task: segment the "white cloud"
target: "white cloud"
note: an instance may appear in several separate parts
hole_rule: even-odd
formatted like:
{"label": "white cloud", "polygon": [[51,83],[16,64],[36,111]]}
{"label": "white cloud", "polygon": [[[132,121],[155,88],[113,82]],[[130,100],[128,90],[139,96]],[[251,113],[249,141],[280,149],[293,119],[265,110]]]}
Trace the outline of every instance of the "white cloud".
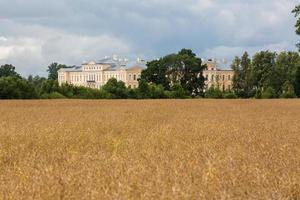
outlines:
{"label": "white cloud", "polygon": [[[38,73],[42,74],[46,69],[47,65],[54,61],[70,65],[81,64],[83,60],[99,59],[106,55],[118,54],[125,55],[130,54],[130,48],[129,43],[115,37],[106,35],[88,36],[84,36],[77,34],[70,34],[59,30],[36,26],[21,26],[25,33],[30,30],[28,33],[21,36],[14,36],[6,37],[5,42],[0,43],[0,63],[11,63],[17,66],[17,70],[23,74],[27,75],[30,73]],[[31,32],[35,34],[30,35]]]}
{"label": "white cloud", "polygon": [[35,74],[45,70],[45,66],[54,61],[62,62],[68,64],[79,64],[84,60],[95,59],[114,53],[132,57],[139,55],[144,55],[149,58],[162,56],[177,51],[181,48],[191,48],[198,54],[217,58],[230,57],[240,54],[245,50],[252,51],[261,50],[265,48],[276,49],[295,49],[295,45],[299,40],[295,33],[295,19],[291,12],[294,6],[299,3],[298,0],[187,0],[100,0],[62,0],[58,1],[22,0],[0,0],[0,63],[9,62],[16,65],[17,70],[25,74],[33,73]]}
{"label": "white cloud", "polygon": [[0,42],[4,42],[8,40],[6,39],[8,38],[0,36]]}

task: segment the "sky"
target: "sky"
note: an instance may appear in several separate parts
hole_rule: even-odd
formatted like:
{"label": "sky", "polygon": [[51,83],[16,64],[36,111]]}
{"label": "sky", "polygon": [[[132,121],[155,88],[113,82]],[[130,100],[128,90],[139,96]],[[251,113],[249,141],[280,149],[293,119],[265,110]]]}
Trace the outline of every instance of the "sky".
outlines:
{"label": "sky", "polygon": [[296,0],[50,0],[0,0],[0,65],[7,63],[15,65],[18,72],[25,76],[30,74],[37,75],[46,75],[47,66],[53,62],[57,62],[69,65],[80,65],[83,61],[96,60],[115,54],[132,60],[138,57],[148,60],[155,59],[168,54],[177,52],[182,48],[190,48],[201,58],[214,58],[220,60],[227,60],[228,67],[234,56],[240,56],[244,51],[248,51],[252,56],[256,51],[266,50],[275,51],[296,50],[295,45],[300,39],[295,33],[294,27],[296,20],[290,11],[300,2]]}

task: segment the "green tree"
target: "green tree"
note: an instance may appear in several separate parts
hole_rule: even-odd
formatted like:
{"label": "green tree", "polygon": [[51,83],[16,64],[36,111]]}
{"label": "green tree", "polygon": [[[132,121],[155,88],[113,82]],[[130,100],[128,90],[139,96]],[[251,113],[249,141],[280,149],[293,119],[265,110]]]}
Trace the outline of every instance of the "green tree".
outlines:
{"label": "green tree", "polygon": [[161,60],[154,60],[150,62],[147,63],[147,68],[141,72],[141,80],[143,80],[149,83],[153,83],[162,85],[164,88],[169,89],[170,89],[170,83],[166,75],[167,73],[167,66],[163,64],[163,59],[159,59]]}
{"label": "green tree", "polygon": [[45,80],[46,82],[46,78],[38,76],[35,76],[29,75],[27,79],[28,83],[32,86],[30,87],[33,87],[35,91],[38,96],[42,95],[42,85]]}
{"label": "green tree", "polygon": [[10,76],[6,76],[8,77],[4,77],[0,78],[0,99],[31,99],[36,98],[38,97],[32,85],[31,85],[24,79],[19,79],[21,78]]}
{"label": "green tree", "polygon": [[300,65],[297,69],[295,77],[295,92],[298,97],[300,97]]}
{"label": "green tree", "polygon": [[205,69],[205,65],[202,65],[202,60],[195,55],[191,50],[187,49],[183,49],[176,54],[168,55],[158,60],[152,61],[147,64],[147,69],[142,72],[141,79],[146,81],[149,83],[154,83],[158,85],[162,85],[166,90],[171,90],[172,86],[176,84],[180,84],[183,88],[186,91],[192,96],[196,96],[202,94],[204,86],[204,82],[203,71]]}
{"label": "green tree", "polygon": [[181,84],[174,84],[172,87],[171,96],[172,98],[181,99],[187,98],[188,94],[188,92],[183,88]]}
{"label": "green tree", "polygon": [[48,74],[48,79],[53,80],[57,80],[58,78],[58,70],[62,68],[67,68],[67,66],[62,64],[54,63],[53,63],[49,65],[47,70]]}
{"label": "green tree", "polygon": [[271,52],[267,51],[262,51],[258,53],[256,53],[253,57],[252,64],[253,68],[252,79],[252,83],[256,90],[258,89],[263,91],[264,90],[269,87],[271,87],[276,84],[277,78],[275,75],[275,71],[276,53]]}
{"label": "green tree", "polygon": [[288,81],[287,81],[283,84],[282,89],[282,93],[280,97],[283,98],[294,98],[296,97],[295,90],[293,84],[292,84]]}
{"label": "green tree", "polygon": [[111,95],[111,98],[122,99],[126,99],[127,97],[127,89],[124,82],[120,81],[116,81],[118,80],[114,78],[110,78],[107,83],[101,88]]}
{"label": "green tree", "polygon": [[275,72],[273,76],[276,80],[272,81],[274,82],[272,86],[276,91],[279,96],[280,96],[287,91],[282,90],[286,87],[282,87],[288,83],[292,85],[295,89],[296,74],[297,70],[300,65],[300,58],[299,53],[295,52],[282,52],[277,56],[276,61]]}
{"label": "green tree", "polygon": [[267,87],[263,92],[262,91],[261,98],[266,99],[276,98],[276,94],[275,90],[271,87]]}
{"label": "green tree", "polygon": [[[296,32],[299,36],[300,34],[300,16],[299,18],[300,14],[300,5],[297,5],[293,11],[291,12],[295,14],[295,17],[298,17],[295,27],[296,27]],[[299,49],[300,52],[300,43],[298,43],[297,46]]]}
{"label": "green tree", "polygon": [[[240,96],[243,91],[244,87],[243,86],[243,82],[244,80],[242,74],[241,64],[241,60],[240,58],[236,56],[233,61],[231,65],[231,67],[234,72],[233,80],[233,85],[232,87],[234,92],[239,96]],[[212,92],[212,90],[209,91]]]}
{"label": "green tree", "polygon": [[150,93],[150,87],[147,81],[143,79],[141,79],[140,81],[139,79],[139,84],[137,92],[138,92],[138,98],[142,98],[145,99],[150,98],[151,94]]}
{"label": "green tree", "polygon": [[222,91],[218,88],[212,87],[210,87],[205,93],[205,98],[220,99],[224,98],[223,97]]}
{"label": "green tree", "polygon": [[49,94],[53,92],[58,92],[59,88],[58,82],[54,80],[50,80],[52,79],[44,81],[43,82],[41,86],[41,94]]}
{"label": "green tree", "polygon": [[15,71],[15,67],[13,65],[9,64],[4,64],[6,65],[2,65],[0,68],[0,78],[2,77],[6,77],[10,76],[20,78],[22,77]]}

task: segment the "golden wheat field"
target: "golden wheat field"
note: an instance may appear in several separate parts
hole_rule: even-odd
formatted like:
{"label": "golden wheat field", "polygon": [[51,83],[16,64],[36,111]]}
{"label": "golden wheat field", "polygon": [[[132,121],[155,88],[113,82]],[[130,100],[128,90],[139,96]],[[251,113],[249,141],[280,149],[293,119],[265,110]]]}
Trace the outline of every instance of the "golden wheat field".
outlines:
{"label": "golden wheat field", "polygon": [[101,101],[63,100],[61,101],[0,101],[0,199],[292,199],[300,199],[300,100],[197,100]]}

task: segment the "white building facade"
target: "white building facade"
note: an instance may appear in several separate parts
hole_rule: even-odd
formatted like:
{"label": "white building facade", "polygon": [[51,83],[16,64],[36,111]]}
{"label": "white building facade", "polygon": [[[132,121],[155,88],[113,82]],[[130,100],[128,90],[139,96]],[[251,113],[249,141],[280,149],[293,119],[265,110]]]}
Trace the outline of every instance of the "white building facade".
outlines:
{"label": "white building facade", "polygon": [[144,63],[141,62],[136,64],[131,67],[127,68],[125,61],[121,61],[117,59],[113,58],[106,58],[97,62],[93,61],[87,63],[83,63],[82,66],[76,66],[68,68],[63,68],[58,71],[58,78],[59,86],[66,83],[71,84],[75,86],[81,86],[100,89],[104,85],[106,84],[109,79],[114,78],[119,81],[123,81],[127,87],[132,88],[138,88],[138,79],[140,78]]}

